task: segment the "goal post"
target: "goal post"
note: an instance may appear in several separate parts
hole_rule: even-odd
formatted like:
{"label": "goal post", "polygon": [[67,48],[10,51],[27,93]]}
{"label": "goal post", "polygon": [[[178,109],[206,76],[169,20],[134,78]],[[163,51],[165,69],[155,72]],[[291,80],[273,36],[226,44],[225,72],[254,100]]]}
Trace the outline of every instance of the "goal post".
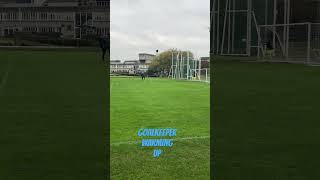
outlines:
{"label": "goal post", "polygon": [[171,66],[168,78],[180,80],[202,81],[206,82],[210,82],[210,69],[208,68],[202,68],[201,65],[202,62],[201,59],[196,59],[190,56],[189,52],[178,51],[176,52],[173,51],[171,57]]}

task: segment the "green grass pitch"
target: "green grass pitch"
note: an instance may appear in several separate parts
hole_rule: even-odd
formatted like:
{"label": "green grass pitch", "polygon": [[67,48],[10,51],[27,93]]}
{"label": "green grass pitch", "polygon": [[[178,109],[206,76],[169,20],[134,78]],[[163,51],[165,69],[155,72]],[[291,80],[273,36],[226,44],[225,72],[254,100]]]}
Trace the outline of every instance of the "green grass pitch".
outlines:
{"label": "green grass pitch", "polygon": [[0,179],[7,180],[15,180],[19,179],[30,180],[68,180],[72,179],[83,180],[93,179],[97,180],[106,178],[106,158],[107,148],[105,143],[107,138],[106,125],[107,116],[105,107],[107,106],[107,74],[102,64],[98,64],[99,53],[95,52],[55,50],[28,51],[24,50],[0,50]]}
{"label": "green grass pitch", "polygon": [[214,124],[214,144],[215,164],[214,173],[215,179],[233,180],[237,179],[254,180],[303,180],[320,179],[319,162],[320,143],[319,139],[320,135],[320,120],[319,116],[320,100],[320,67],[310,67],[302,64],[256,63],[222,62],[218,60],[214,66],[214,80],[213,84],[214,108],[213,114]]}
{"label": "green grass pitch", "polygon": [[[110,86],[111,90],[110,108],[111,118],[111,179],[208,179],[210,175],[209,171],[210,141],[209,137],[210,135],[210,85],[205,83],[197,82],[177,81],[169,79],[163,79],[149,78],[142,80],[139,78],[111,78]],[[141,138],[138,137],[137,133],[140,128],[177,128],[177,139],[174,143],[173,147],[162,147],[163,153],[159,158],[152,157],[154,147],[147,148],[141,146]],[[136,141],[136,143],[128,143],[126,142]],[[181,139],[189,137],[189,139]]]}

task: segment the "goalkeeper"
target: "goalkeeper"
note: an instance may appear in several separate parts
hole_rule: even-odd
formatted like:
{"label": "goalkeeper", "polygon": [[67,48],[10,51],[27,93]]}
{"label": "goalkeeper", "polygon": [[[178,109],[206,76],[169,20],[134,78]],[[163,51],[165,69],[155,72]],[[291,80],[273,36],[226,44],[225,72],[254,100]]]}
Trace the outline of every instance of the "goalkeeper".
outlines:
{"label": "goalkeeper", "polygon": [[99,43],[100,47],[102,50],[102,62],[105,62],[105,58],[106,52],[108,48],[108,46],[107,37],[105,36],[101,36],[99,39]]}

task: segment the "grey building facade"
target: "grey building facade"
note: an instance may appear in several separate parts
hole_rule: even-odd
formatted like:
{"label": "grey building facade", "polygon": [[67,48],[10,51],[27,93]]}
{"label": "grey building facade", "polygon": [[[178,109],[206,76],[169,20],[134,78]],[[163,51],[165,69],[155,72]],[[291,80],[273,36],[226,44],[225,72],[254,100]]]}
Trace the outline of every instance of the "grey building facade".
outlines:
{"label": "grey building facade", "polygon": [[155,58],[155,55],[151,54],[144,53],[140,53],[139,56],[139,60],[134,60],[124,61],[123,63],[119,60],[111,60],[110,63],[110,73],[125,73],[132,74],[143,73],[147,72],[148,69],[150,65]]}
{"label": "grey building facade", "polygon": [[94,36],[109,35],[109,27],[110,17],[109,12],[110,4],[110,0],[68,0],[64,1],[60,0],[8,0],[6,1],[0,1],[0,36],[8,36],[16,34],[17,32],[34,33],[57,33],[61,34],[61,37],[67,39],[81,39],[90,36]]}

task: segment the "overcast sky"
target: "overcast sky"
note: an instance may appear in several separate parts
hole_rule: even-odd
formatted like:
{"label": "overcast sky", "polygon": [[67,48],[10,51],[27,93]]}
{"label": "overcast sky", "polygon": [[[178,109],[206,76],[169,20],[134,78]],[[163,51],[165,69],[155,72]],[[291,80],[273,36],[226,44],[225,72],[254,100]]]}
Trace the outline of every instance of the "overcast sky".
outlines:
{"label": "overcast sky", "polygon": [[111,60],[138,60],[138,53],[150,53],[154,54],[157,48],[160,52],[168,49],[175,48],[183,50],[191,50],[197,57],[209,56],[210,40],[209,25],[210,27],[210,0],[113,0],[111,3],[111,8],[110,12],[111,16],[111,29],[110,33],[111,37]]}

